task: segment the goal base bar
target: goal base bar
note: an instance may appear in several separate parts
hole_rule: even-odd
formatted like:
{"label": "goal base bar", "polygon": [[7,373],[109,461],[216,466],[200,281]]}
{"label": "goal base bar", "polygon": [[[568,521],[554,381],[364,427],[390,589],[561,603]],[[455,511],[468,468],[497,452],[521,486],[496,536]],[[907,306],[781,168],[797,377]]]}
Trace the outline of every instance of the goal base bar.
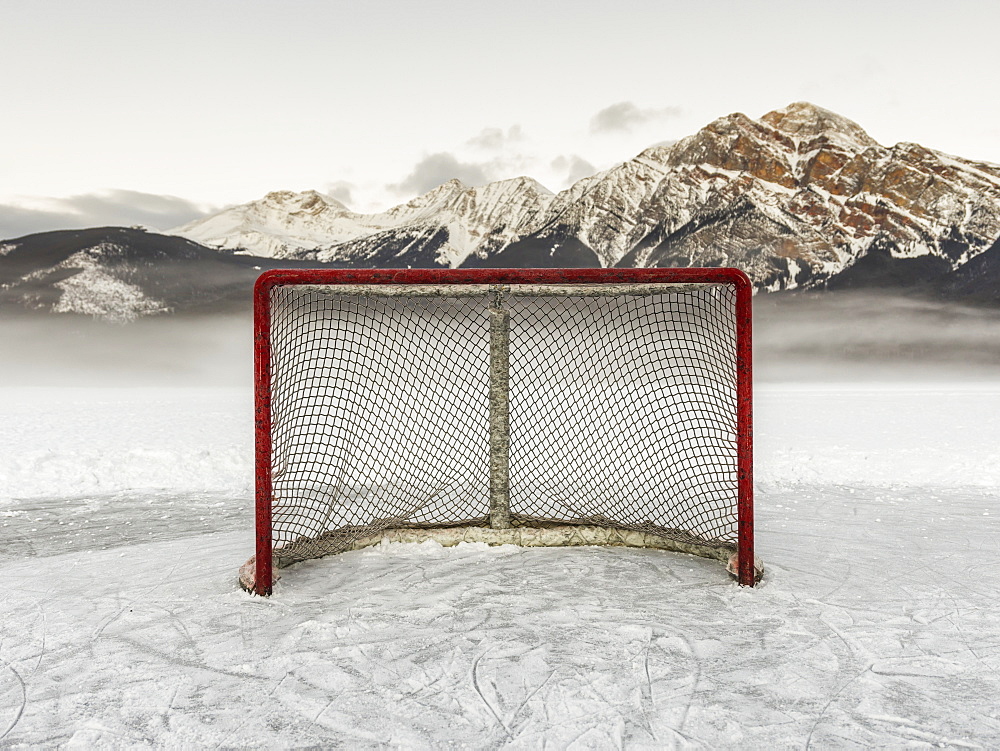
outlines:
{"label": "goal base bar", "polygon": [[[525,526],[501,529],[480,526],[416,527],[401,527],[382,529],[347,541],[335,552],[326,552],[329,555],[372,547],[383,543],[417,543],[433,540],[446,548],[465,542],[482,543],[493,546],[511,544],[523,547],[540,547],[609,546],[645,548],[684,553],[721,561],[734,578],[739,578],[739,556],[730,545],[710,546],[703,544],[694,544],[638,530],[586,525],[551,525],[530,527]],[[255,579],[255,556],[240,568],[239,577],[240,587],[249,592],[256,592]],[[275,550],[275,557],[279,567],[317,556],[311,554],[304,556],[298,551],[283,559],[280,550]],[[761,581],[764,570],[762,560],[754,555],[754,583]],[[309,545],[303,541],[292,545]],[[273,579],[279,578],[275,571]]]}

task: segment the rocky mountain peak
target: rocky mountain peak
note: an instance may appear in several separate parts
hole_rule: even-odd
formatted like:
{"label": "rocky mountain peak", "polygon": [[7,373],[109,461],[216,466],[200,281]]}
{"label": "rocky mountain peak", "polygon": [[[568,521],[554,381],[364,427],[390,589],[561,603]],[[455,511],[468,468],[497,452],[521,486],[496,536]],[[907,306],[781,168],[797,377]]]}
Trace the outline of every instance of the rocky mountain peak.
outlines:
{"label": "rocky mountain peak", "polygon": [[551,191],[535,179],[528,176],[520,176],[496,181],[482,187],[485,189],[494,186],[500,187],[504,190],[521,190],[535,193],[541,195],[552,195]]}
{"label": "rocky mountain peak", "polygon": [[741,113],[733,113],[712,122],[693,135],[683,139],[667,150],[667,164],[672,169],[693,167],[714,173],[720,171],[739,173],[787,188],[796,188],[799,180],[788,154],[794,153],[795,143],[791,137],[759,121],[755,121]]}
{"label": "rocky mountain peak", "polygon": [[795,102],[783,108],[769,112],[762,117],[761,121],[784,133],[803,139],[810,139],[820,136],[834,134],[841,136],[846,136],[863,147],[878,146],[877,142],[868,135],[858,124],[847,118],[808,102]]}
{"label": "rocky mountain peak", "polygon": [[[696,168],[713,172],[741,173],[746,179],[755,179],[793,190],[804,188],[816,180],[837,172],[865,151],[873,148],[881,153],[887,152],[856,123],[835,113],[806,102],[798,102],[768,113],[758,121],[738,112],[719,118],[696,133],[661,151],[662,159],[672,168]],[[843,192],[840,186],[823,187],[839,194]]]}
{"label": "rocky mountain peak", "polygon": [[313,190],[309,190],[298,193],[289,191],[276,191],[270,192],[259,202],[265,209],[274,209],[291,213],[302,213],[317,214],[332,208],[338,211],[346,211],[347,207],[336,199]]}
{"label": "rocky mountain peak", "polygon": [[284,207],[289,203],[295,201],[300,194],[286,190],[280,190],[267,193],[261,202],[274,206]]}
{"label": "rocky mountain peak", "polygon": [[439,199],[445,199],[453,197],[468,190],[469,186],[465,185],[459,178],[453,178],[432,189],[418,198],[432,197],[435,201]]}
{"label": "rocky mountain peak", "polygon": [[453,178],[418,196],[405,203],[391,208],[384,212],[387,215],[407,215],[416,210],[439,207],[446,205],[469,189],[459,178]]}

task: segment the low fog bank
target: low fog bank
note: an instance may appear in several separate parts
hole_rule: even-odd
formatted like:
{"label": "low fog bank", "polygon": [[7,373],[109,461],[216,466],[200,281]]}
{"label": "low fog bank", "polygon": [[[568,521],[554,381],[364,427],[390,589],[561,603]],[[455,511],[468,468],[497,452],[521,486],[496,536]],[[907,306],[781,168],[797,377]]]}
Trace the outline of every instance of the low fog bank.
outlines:
{"label": "low fog bank", "polygon": [[47,315],[0,318],[0,349],[3,353],[0,386],[247,386],[252,386],[252,319],[248,315],[150,317],[125,324],[108,323],[82,316]]}
{"label": "low fog bank", "polygon": [[[758,382],[951,381],[1000,381],[1000,310],[868,292],[840,292],[832,293],[787,293],[757,296],[754,303],[755,377]],[[249,388],[252,383],[252,323],[249,313],[241,315],[155,317],[126,324],[113,324],[70,315],[0,316],[0,386],[236,386]]]}
{"label": "low fog bank", "polygon": [[767,382],[800,381],[1000,380],[1000,309],[878,292],[842,291],[758,295],[754,301],[755,380]]}

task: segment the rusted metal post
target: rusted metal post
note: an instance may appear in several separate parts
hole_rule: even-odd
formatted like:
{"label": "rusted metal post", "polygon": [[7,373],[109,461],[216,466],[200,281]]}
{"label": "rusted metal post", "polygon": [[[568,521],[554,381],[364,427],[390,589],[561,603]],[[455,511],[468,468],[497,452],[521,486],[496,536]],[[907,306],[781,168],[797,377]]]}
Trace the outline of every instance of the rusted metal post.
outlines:
{"label": "rusted metal post", "polygon": [[271,293],[274,285],[266,274],[257,279],[254,290],[254,357],[255,379],[255,448],[256,544],[255,567],[253,590],[257,595],[268,596],[272,593],[272,497],[273,493],[272,474],[272,426],[270,342]]}
{"label": "rusted metal post", "polygon": [[753,474],[753,427],[752,404],[753,399],[752,356],[752,285],[746,276],[737,272],[735,283],[736,300],[737,398],[737,458],[738,492],[737,508],[738,516],[738,580],[741,585],[753,587],[756,582],[754,539]]}
{"label": "rusted metal post", "polygon": [[510,437],[509,424],[509,312],[503,308],[503,286],[492,286],[493,303],[490,310],[490,526],[495,529],[510,529],[509,458]]}

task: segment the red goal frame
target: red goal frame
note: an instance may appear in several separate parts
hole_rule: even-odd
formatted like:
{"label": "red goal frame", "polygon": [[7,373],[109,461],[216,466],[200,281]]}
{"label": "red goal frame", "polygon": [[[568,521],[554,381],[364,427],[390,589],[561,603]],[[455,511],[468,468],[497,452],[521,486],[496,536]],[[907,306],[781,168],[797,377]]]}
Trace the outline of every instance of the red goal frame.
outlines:
{"label": "red goal frame", "polygon": [[255,477],[256,556],[248,565],[253,568],[253,591],[260,595],[270,595],[272,590],[272,484],[270,328],[272,288],[283,285],[474,284],[635,284],[658,283],[727,284],[735,288],[737,456],[737,579],[741,585],[753,586],[756,580],[754,551],[752,425],[752,284],[745,273],[736,268],[688,268],[630,269],[335,269],[269,270],[259,277],[254,288]]}

